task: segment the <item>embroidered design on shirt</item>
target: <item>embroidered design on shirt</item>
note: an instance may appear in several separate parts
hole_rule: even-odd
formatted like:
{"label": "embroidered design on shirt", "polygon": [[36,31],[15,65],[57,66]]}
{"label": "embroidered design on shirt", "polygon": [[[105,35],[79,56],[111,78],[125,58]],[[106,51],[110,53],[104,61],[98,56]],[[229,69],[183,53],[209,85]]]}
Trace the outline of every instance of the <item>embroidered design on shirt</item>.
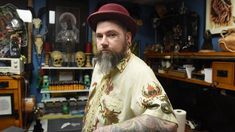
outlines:
{"label": "embroidered design on shirt", "polygon": [[118,63],[117,67],[121,73],[123,70],[124,70],[127,65],[127,64],[130,59],[132,54],[131,51],[128,51],[127,54],[127,56],[121,60],[119,64]]}
{"label": "embroidered design on shirt", "polygon": [[108,80],[105,91],[105,92],[108,96],[112,90],[113,92],[113,84],[111,80],[112,79]]}
{"label": "embroidered design on shirt", "polygon": [[144,107],[145,109],[149,108],[150,109],[157,109],[161,106],[159,101],[155,101],[158,100],[158,96],[159,98],[162,94],[162,91],[160,87],[158,86],[156,82],[150,82],[152,83],[148,83],[146,87],[145,85],[142,89],[142,95],[143,95],[141,99],[140,98],[140,103],[139,105]]}
{"label": "embroidered design on shirt", "polygon": [[173,113],[173,108],[172,110],[171,105],[168,97],[166,95],[161,97],[161,101],[163,101],[163,103],[161,105],[161,109],[164,113],[168,114]]}
{"label": "embroidered design on shirt", "polygon": [[162,92],[162,91],[160,87],[154,82],[152,84],[148,84],[146,88],[145,86],[142,90],[142,93],[144,97],[149,98],[153,98],[163,93]]}
{"label": "embroidered design on shirt", "polygon": [[103,100],[103,108],[101,105],[101,110],[100,111],[102,115],[102,116],[105,120],[105,125],[109,125],[114,123],[118,123],[119,119],[118,120],[118,115],[122,112],[120,111],[115,111],[115,109],[111,110],[108,108],[107,108],[105,100]]}

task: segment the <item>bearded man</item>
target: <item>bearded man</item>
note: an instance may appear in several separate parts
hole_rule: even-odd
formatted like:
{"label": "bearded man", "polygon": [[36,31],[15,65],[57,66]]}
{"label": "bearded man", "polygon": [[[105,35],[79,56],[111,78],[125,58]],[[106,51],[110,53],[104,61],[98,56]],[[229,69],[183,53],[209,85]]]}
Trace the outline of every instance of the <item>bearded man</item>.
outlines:
{"label": "bearded man", "polygon": [[83,132],[89,132],[93,131],[100,132],[112,132],[133,131],[146,132],[153,131],[166,132],[177,131],[177,122],[170,102],[163,88],[157,79],[154,73],[146,63],[132,53],[131,54],[130,47],[134,36],[137,30],[137,26],[133,18],[129,14],[126,8],[118,4],[112,3],[101,6],[98,11],[92,14],[88,18],[88,23],[95,32],[97,48],[98,52],[97,57],[98,58],[93,73],[88,102],[86,107],[84,121]]}

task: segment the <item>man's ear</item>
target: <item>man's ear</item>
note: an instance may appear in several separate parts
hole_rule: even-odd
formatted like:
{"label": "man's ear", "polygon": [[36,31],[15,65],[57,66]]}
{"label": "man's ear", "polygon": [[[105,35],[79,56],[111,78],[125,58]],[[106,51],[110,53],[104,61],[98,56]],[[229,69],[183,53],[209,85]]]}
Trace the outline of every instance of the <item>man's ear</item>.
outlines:
{"label": "man's ear", "polygon": [[127,32],[126,34],[126,38],[128,43],[129,48],[130,47],[132,43],[131,44],[132,40],[132,33],[131,32]]}

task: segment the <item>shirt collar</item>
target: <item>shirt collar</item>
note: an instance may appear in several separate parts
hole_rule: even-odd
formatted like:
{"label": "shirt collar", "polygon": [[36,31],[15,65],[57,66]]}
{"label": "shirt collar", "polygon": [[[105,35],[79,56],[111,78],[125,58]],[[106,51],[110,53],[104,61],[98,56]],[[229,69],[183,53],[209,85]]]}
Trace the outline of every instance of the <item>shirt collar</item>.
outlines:
{"label": "shirt collar", "polygon": [[127,56],[121,60],[119,64],[116,66],[119,71],[119,72],[123,72],[123,71],[127,65],[129,60],[130,60],[130,59],[132,55],[132,54],[131,50],[128,50],[127,52]]}

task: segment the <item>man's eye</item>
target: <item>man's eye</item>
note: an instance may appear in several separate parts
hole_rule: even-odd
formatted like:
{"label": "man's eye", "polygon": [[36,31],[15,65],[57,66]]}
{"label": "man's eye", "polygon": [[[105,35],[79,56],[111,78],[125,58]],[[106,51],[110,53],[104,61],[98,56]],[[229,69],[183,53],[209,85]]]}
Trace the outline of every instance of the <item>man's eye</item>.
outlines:
{"label": "man's eye", "polygon": [[97,40],[98,39],[102,39],[103,36],[101,35],[96,35]]}
{"label": "man's eye", "polygon": [[117,34],[116,33],[107,34],[109,35],[107,36],[112,38],[117,36]]}

